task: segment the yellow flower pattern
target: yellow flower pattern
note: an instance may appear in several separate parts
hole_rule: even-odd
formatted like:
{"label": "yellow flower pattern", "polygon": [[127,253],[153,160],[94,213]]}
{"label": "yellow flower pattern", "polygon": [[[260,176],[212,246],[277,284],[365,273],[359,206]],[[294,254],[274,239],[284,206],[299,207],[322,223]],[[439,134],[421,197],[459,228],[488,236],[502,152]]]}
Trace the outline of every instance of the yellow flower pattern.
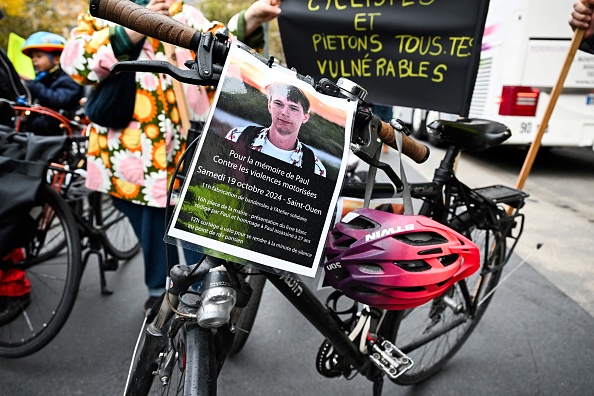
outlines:
{"label": "yellow flower pattern", "polygon": [[120,139],[124,147],[132,152],[141,150],[141,132],[139,129],[131,128],[127,128],[122,131]]}
{"label": "yellow flower pattern", "polygon": [[128,182],[117,178],[113,178],[112,180],[115,186],[116,193],[120,198],[127,199],[131,199],[135,198],[138,194],[140,190],[140,186]]}
{"label": "yellow flower pattern", "polygon": [[155,116],[157,111],[156,103],[156,99],[150,92],[143,90],[138,90],[136,96],[136,100],[134,108],[134,118],[142,123],[152,120]]}
{"label": "yellow flower pattern", "polygon": [[[154,186],[164,185],[161,179],[165,176],[170,180],[178,160],[185,149],[186,132],[182,129],[180,116],[177,104],[178,99],[174,93],[171,77],[159,73],[136,72],[136,93],[134,111],[131,122],[126,128],[115,130],[94,125],[90,132],[88,152],[88,174],[101,177],[101,183],[89,181],[89,185],[100,186],[101,191],[123,199],[152,206],[162,207],[166,204],[162,198],[167,195],[165,191],[159,191]],[[106,75],[110,67],[117,61],[112,45],[113,23],[94,18],[87,12],[78,19],[78,26],[73,29],[68,43],[69,51],[63,51],[72,57],[62,64],[64,69],[75,81],[82,85],[97,84],[100,75]],[[182,1],[174,1],[170,7],[170,13],[174,19],[201,31],[215,31],[225,26],[221,23],[208,21],[196,8],[184,5]],[[138,60],[166,60],[163,44],[158,40],[147,37]],[[194,57],[190,51],[178,49],[177,55],[189,59]],[[201,90],[205,95],[214,91]]]}
{"label": "yellow flower pattern", "polygon": [[153,147],[154,147],[153,154],[153,165],[158,169],[166,169],[167,163],[167,157],[166,146],[165,141],[160,141],[162,142],[155,143]]}

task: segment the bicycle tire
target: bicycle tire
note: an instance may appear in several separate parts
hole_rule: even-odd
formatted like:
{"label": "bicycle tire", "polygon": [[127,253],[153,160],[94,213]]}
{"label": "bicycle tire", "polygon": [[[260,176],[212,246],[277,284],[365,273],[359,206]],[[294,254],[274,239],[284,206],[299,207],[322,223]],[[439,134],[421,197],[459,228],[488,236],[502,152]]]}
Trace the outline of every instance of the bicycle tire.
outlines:
{"label": "bicycle tire", "polygon": [[213,336],[212,331],[201,327],[196,324],[186,325],[187,329],[186,340],[186,354],[185,358],[186,364],[186,368],[184,396],[209,396],[216,395],[217,385],[217,367]]}
{"label": "bicycle tire", "polygon": [[264,287],[267,279],[255,269],[251,267],[246,267],[246,280],[250,285],[252,289],[252,293],[247,306],[242,309],[236,328],[237,328],[232,346],[229,352],[229,357],[237,355],[242,349],[247,341],[256,318],[263,292]]}
{"label": "bicycle tire", "polygon": [[[179,328],[174,339],[173,347],[170,351],[165,350],[164,336],[153,336],[145,329],[142,337],[139,356],[134,363],[134,368],[125,392],[125,396],[152,396],[161,395],[210,396],[216,394],[217,368],[212,331],[201,327],[194,323],[186,323]],[[167,351],[171,358],[169,376],[165,386],[160,380],[161,372],[160,367],[167,359]],[[152,339],[148,343],[147,339]]]}
{"label": "bicycle tire", "polygon": [[[41,187],[38,203],[31,211],[39,213],[37,220],[39,225],[45,213],[49,215],[48,227],[37,230],[36,235],[27,248],[27,259],[18,267],[24,269],[31,284],[30,301],[27,306],[23,307],[14,319],[0,326],[0,357],[17,358],[33,354],[48,344],[59,332],[68,319],[75,303],[82,271],[80,240],[75,220],[66,202],[48,184]],[[50,256],[42,254],[46,246],[46,237],[53,232],[63,233],[65,243],[63,249]]]}
{"label": "bicycle tire", "polygon": [[[482,318],[492,297],[492,292],[499,281],[506,250],[505,237],[496,231],[478,228],[469,212],[465,212],[458,217],[457,227],[451,226],[478,244],[481,251],[481,268],[473,275],[455,284],[443,295],[419,307],[410,310],[389,312],[385,324],[387,338],[414,361],[413,367],[392,381],[400,385],[411,385],[419,383],[429,378],[442,369],[445,365],[459,350],[469,337]],[[483,301],[471,315],[462,293],[463,286],[472,294],[472,301]],[[448,331],[445,326],[453,326]]]}
{"label": "bicycle tire", "polygon": [[140,249],[140,242],[136,236],[131,224],[126,215],[116,208],[111,197],[107,194],[95,193],[100,195],[96,202],[95,211],[96,227],[101,229],[104,236],[102,239],[104,248],[109,255],[121,260],[128,260],[136,255]]}

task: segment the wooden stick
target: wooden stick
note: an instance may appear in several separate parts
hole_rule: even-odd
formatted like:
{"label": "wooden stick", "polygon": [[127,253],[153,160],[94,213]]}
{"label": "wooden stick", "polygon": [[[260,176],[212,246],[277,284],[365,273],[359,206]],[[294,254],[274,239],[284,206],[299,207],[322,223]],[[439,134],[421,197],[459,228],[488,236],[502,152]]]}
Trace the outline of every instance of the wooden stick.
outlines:
{"label": "wooden stick", "polygon": [[557,81],[551,93],[548,105],[545,112],[536,135],[531,145],[524,163],[519,175],[516,185],[516,189],[522,189],[530,171],[540,146],[541,141],[550,119],[558,98],[561,92],[566,78],[576,53],[582,41],[586,29],[576,29],[568,52],[566,56],[564,64]]}
{"label": "wooden stick", "polygon": [[[178,112],[180,117],[182,127],[187,135],[191,126],[188,106],[186,96],[181,83],[177,79],[172,78],[173,84],[173,89],[175,94],[177,105]],[[177,67],[178,66],[174,46],[168,43],[163,42],[165,53],[167,57],[169,63]]]}

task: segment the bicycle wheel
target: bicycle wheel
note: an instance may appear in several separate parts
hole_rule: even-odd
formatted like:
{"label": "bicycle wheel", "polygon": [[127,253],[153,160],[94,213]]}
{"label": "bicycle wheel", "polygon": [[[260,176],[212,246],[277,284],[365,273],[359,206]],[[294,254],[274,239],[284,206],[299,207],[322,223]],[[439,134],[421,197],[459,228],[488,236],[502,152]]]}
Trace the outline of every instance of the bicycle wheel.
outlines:
{"label": "bicycle wheel", "polygon": [[[393,381],[399,385],[412,385],[425,380],[440,370],[459,350],[476,327],[486,310],[492,296],[492,291],[499,281],[506,250],[505,239],[500,233],[492,230],[480,229],[472,224],[470,213],[461,214],[458,219],[466,219],[457,224],[465,224],[464,229],[454,228],[472,240],[479,246],[481,253],[481,268],[473,275],[455,284],[441,296],[419,307],[410,310],[389,312],[385,325],[386,332],[383,333],[401,350],[413,360],[414,366]],[[466,293],[470,298],[465,298]]]}
{"label": "bicycle wheel", "polygon": [[98,204],[95,205],[95,226],[101,229],[104,235],[103,242],[103,246],[108,254],[118,259],[127,260],[135,256],[140,249],[140,243],[136,236],[131,224],[126,216],[114,206],[112,198],[108,194],[95,193],[94,201]]}
{"label": "bicycle wheel", "polygon": [[134,363],[134,367],[125,394],[131,396],[163,395],[208,396],[216,394],[217,369],[212,330],[202,328],[194,323],[187,323],[179,327],[173,343],[165,347],[164,336],[153,336],[149,330],[143,331],[139,357]]}
{"label": "bicycle wheel", "polygon": [[[43,185],[40,194],[39,203],[30,213],[39,213],[37,219],[38,229],[32,241],[27,248],[27,259],[22,263],[18,263],[14,267],[24,269],[31,284],[30,300],[27,304],[19,308],[17,316],[8,322],[0,325],[0,357],[13,358],[26,356],[38,351],[50,342],[58,333],[65,323],[74,305],[82,271],[80,242],[77,226],[68,206],[62,198],[47,185]],[[44,254],[52,237],[59,234],[65,241],[63,248],[49,256]]]}
{"label": "bicycle wheel", "polygon": [[243,308],[236,327],[237,328],[232,346],[229,353],[229,356],[233,356],[239,353],[245,344],[248,338],[256,317],[266,281],[266,278],[257,270],[251,267],[246,267],[245,270],[246,276],[245,280],[249,283],[252,289],[252,293],[249,301],[246,307]]}

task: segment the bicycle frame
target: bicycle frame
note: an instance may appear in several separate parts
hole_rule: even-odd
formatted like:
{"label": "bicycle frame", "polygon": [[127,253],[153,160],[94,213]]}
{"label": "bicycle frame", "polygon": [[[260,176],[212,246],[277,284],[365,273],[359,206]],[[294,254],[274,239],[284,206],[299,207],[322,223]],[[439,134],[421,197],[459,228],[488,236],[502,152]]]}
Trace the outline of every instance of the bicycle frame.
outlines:
{"label": "bicycle frame", "polygon": [[310,289],[297,279],[289,275],[279,275],[268,272],[263,272],[264,275],[277,289],[322,335],[328,339],[333,346],[347,361],[352,367],[372,381],[377,378],[379,371],[371,362],[368,357],[360,352],[358,346],[350,339],[338,320],[320,301]]}
{"label": "bicycle frame", "polygon": [[[493,281],[488,281],[485,288],[490,289],[497,283],[503,261],[501,252],[505,249],[505,240],[519,216],[517,210],[522,206],[524,197],[516,190],[502,200],[489,195],[487,191],[472,190],[457,180],[453,172],[453,164],[459,153],[466,149],[480,150],[499,144],[511,136],[509,130],[501,124],[466,119],[457,124],[440,124],[441,132],[452,144],[431,182],[411,185],[411,196],[425,200],[419,213],[444,224],[462,220],[454,210],[464,207],[475,222],[475,228],[495,233],[496,245],[487,242],[482,276],[494,271]],[[386,342],[394,339],[403,319],[414,310],[400,311],[393,316],[385,331],[375,318],[369,333],[347,334],[351,330],[330,307],[325,307],[309,288],[292,275],[265,272],[264,275],[295,308],[322,334],[349,365],[374,383],[374,394],[380,394],[384,373],[395,379],[388,367],[373,359],[387,360],[391,368],[398,368],[398,362],[385,354],[374,341],[384,339],[382,332],[389,333]],[[387,125],[372,114],[362,96],[356,95],[363,89],[345,89],[343,85],[323,80],[313,86],[320,92],[328,95],[345,96],[358,101],[359,107],[355,116],[355,130],[351,142],[352,151],[372,167],[384,170],[399,193],[404,185],[390,166],[379,161],[379,151],[383,141],[393,147],[401,146],[401,151],[421,164],[427,157],[428,150],[407,149],[395,141],[395,131],[403,132],[402,125]],[[189,270],[190,278],[175,277],[176,266],[171,270],[170,289],[147,333],[152,340],[145,341],[139,365],[143,366],[141,376],[152,375],[155,357],[158,356],[165,372],[169,368],[171,355],[176,353],[172,341],[180,323],[186,320],[194,326],[198,319],[196,300],[184,307],[194,311],[189,315],[177,310],[180,294],[198,279],[193,272],[201,266]],[[144,71],[166,73],[178,80],[197,85],[215,85],[225,57],[227,41],[223,38],[191,32],[173,43],[192,50],[198,48],[196,59],[189,70],[180,70],[168,64],[144,62],[127,62],[115,64],[111,73],[125,71]],[[463,333],[449,352],[432,365],[429,373],[412,374],[401,382],[415,383],[424,380],[442,367],[464,342],[476,325],[486,306],[478,310],[481,301],[472,299],[465,281],[459,281],[460,291],[452,286],[428,303],[432,309],[435,302],[441,310],[437,315],[447,315],[446,308],[458,315],[438,332],[417,339],[403,348],[407,352],[426,344],[470,320]],[[204,354],[193,358],[207,360],[206,365],[215,365],[220,370],[230,347],[236,322],[232,319],[212,332],[213,338],[200,339],[199,345],[209,344]],[[99,16],[109,15],[110,20],[121,24],[119,18],[133,11],[140,15],[150,13],[136,5],[127,5],[114,14],[108,13],[99,0],[91,2],[92,15]],[[131,28],[141,32],[147,28],[138,22],[140,18],[126,19]],[[361,352],[353,337],[363,337],[370,352]],[[508,217],[498,203],[505,203],[517,209]],[[459,292],[462,296],[454,307],[445,300],[454,295]],[[146,379],[138,379],[132,386],[147,387]],[[402,141],[414,145],[418,144],[402,134]],[[159,352],[167,342],[170,346],[165,355]],[[155,21],[166,24],[166,20],[151,14]],[[180,25],[173,28],[183,32],[187,28]],[[311,78],[300,76],[305,81],[310,82]],[[501,266],[494,268],[485,268],[493,264]],[[481,277],[479,289],[484,288]],[[173,316],[175,322],[167,324]],[[472,320],[476,310],[477,320]],[[371,192],[365,191],[366,199]],[[168,37],[182,37],[174,34]]]}

